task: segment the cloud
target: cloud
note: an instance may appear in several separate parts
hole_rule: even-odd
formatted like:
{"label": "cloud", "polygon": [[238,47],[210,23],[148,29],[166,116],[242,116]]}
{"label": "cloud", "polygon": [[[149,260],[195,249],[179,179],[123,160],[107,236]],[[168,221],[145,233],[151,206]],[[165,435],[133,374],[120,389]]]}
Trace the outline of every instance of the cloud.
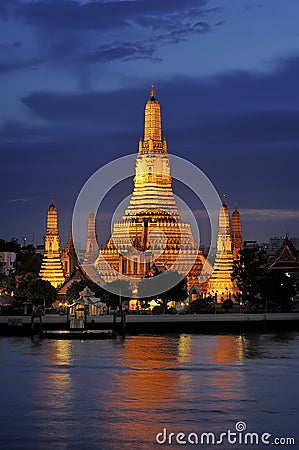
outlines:
{"label": "cloud", "polygon": [[240,209],[239,211],[242,219],[243,217],[247,221],[269,221],[274,222],[272,221],[291,220],[299,220],[299,210],[293,209],[247,209]]}
{"label": "cloud", "polygon": [[185,13],[192,9],[194,17],[196,11],[197,15],[204,14],[205,7],[208,3],[208,0],[186,0],[183,2],[180,0],[173,0],[170,2],[164,2],[159,0],[117,1],[95,1],[86,3],[82,3],[78,1],[64,0],[57,1],[54,5],[52,0],[42,0],[44,1],[25,2],[27,3],[19,2],[16,12],[17,16],[22,18],[28,23],[49,28],[64,29],[68,28],[73,29],[85,29],[102,30],[127,28],[132,23],[145,25],[147,23],[142,19],[149,17],[153,21],[163,15],[165,16],[180,12],[183,18]]}
{"label": "cloud", "polygon": [[[299,118],[297,81],[299,77],[299,59],[289,61],[278,67],[275,73],[257,77],[244,72],[232,73],[214,77],[198,79],[190,77],[170,78],[157,84],[157,95],[162,107],[163,131],[167,137],[171,137],[175,145],[192,147],[221,148],[225,147],[258,149],[260,145],[264,148],[282,148],[288,146],[299,147]],[[107,93],[90,91],[69,93],[47,92],[33,92],[20,99],[36,116],[60,127],[81,122],[80,132],[85,128],[87,133],[115,131],[128,131],[140,134],[142,127],[143,105],[146,98],[143,85],[136,85]],[[98,53],[89,56],[95,62],[99,60],[106,61],[119,58],[138,58],[143,46],[130,48],[129,43],[124,48],[116,41],[112,47],[104,45],[98,48]],[[178,104],[181,111],[187,111],[183,114],[178,114]],[[136,127],[136,117],[139,123]]]}
{"label": "cloud", "polygon": [[[210,32],[211,28],[207,21],[203,21],[203,17],[207,15],[207,6],[210,0],[173,0],[169,3],[158,0],[124,0],[83,2],[74,0],[59,0],[54,4],[52,0],[39,0],[33,1],[13,0],[2,8],[6,11],[8,19],[24,24],[38,36],[39,54],[39,63],[44,62],[59,63],[60,67],[69,67],[69,63],[81,63],[90,64],[139,59],[161,61],[158,51],[163,46],[184,41],[196,34]],[[15,64],[3,63],[2,71],[21,69],[27,65],[18,59],[17,55]],[[47,39],[51,33],[51,40]]]}
{"label": "cloud", "polygon": [[19,197],[21,198],[6,199],[5,202],[8,203],[28,203],[33,201],[39,199],[39,197]]}
{"label": "cloud", "polygon": [[148,59],[152,61],[158,61],[158,58],[154,57],[154,50],[153,46],[141,41],[130,42],[126,41],[123,42],[119,41],[115,41],[110,43],[104,44],[100,46],[94,51],[82,56],[81,60],[88,63],[104,63],[119,60],[129,60],[144,59]]}
{"label": "cloud", "polygon": [[23,70],[28,68],[32,70],[35,70],[38,66],[44,62],[42,59],[38,58],[28,58],[30,59],[26,59],[2,62],[0,60],[0,74]]}

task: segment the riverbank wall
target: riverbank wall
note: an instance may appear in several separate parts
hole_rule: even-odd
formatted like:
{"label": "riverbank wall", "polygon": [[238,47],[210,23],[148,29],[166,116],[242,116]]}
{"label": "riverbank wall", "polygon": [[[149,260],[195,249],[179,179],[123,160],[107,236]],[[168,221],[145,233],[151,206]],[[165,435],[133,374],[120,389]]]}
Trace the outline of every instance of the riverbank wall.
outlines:
{"label": "riverbank wall", "polygon": [[[217,314],[155,315],[127,315],[124,323],[120,317],[116,317],[115,323],[112,315],[108,315],[90,318],[89,316],[85,325],[85,330],[114,330],[123,334],[154,334],[177,333],[238,333],[247,332],[251,330],[263,332],[297,330],[299,331],[299,313],[273,313],[269,314]],[[66,316],[44,315],[41,319],[41,324],[38,318],[35,318],[33,323],[31,316],[0,316],[0,335],[7,336],[30,335],[38,330],[47,331],[61,331],[69,329],[69,324]]]}

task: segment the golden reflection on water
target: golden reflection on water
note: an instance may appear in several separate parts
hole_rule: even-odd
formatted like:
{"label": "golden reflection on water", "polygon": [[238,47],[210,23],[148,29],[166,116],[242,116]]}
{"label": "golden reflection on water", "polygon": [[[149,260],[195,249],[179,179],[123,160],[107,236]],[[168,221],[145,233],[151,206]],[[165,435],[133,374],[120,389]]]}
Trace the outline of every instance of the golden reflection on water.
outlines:
{"label": "golden reflection on water", "polygon": [[[229,399],[237,400],[243,388],[243,378],[233,369],[234,365],[238,366],[243,357],[243,346],[241,337],[233,336],[203,336],[181,335],[177,338],[166,336],[132,336],[126,339],[120,357],[120,370],[111,382],[114,386],[114,390],[109,393],[107,400],[113,411],[117,412],[117,416],[111,425],[114,430],[115,437],[121,435],[124,442],[144,442],[145,437],[152,437],[152,444],[157,433],[166,425],[177,429],[184,418],[184,408],[191,404],[193,408],[197,407],[204,410],[212,406],[214,410],[225,410],[225,401]],[[152,446],[143,444],[142,448],[152,448]],[[181,408],[181,414],[175,412]]]}
{"label": "golden reflection on water", "polygon": [[45,375],[43,379],[45,391],[51,393],[49,397],[50,402],[53,403],[53,398],[54,396],[54,401],[59,403],[62,395],[64,400],[71,395],[71,378],[68,366],[70,364],[72,357],[72,342],[69,340],[58,340],[53,342],[49,349],[49,351],[46,357],[48,368],[44,373]]}
{"label": "golden reflection on water", "polygon": [[191,335],[182,334],[179,338],[178,349],[178,359],[180,363],[184,363],[190,361],[191,355]]}
{"label": "golden reflection on water", "polygon": [[[121,434],[121,440],[127,442],[135,442],[136,448],[152,448],[156,434],[160,431],[160,425],[167,417],[167,410],[176,394],[177,390],[177,375],[175,370],[178,366],[178,349],[167,336],[135,336],[125,339],[123,350],[120,355],[120,373],[116,375],[113,382],[115,389],[110,393],[108,401],[113,411],[118,411],[117,417],[115,417],[111,426],[114,430],[112,434],[117,442]],[[144,444],[140,447],[138,443],[149,441],[148,447]]]}
{"label": "golden reflection on water", "polygon": [[[181,335],[177,338],[165,336],[136,336],[127,338],[120,356],[120,367],[126,370],[117,374],[112,382],[115,388],[108,396],[111,408],[119,413],[115,419],[117,426],[115,430],[116,438],[120,433],[125,442],[148,442],[153,444],[156,435],[166,423],[171,427],[179,428],[178,413],[173,418],[173,412],[182,407],[182,420],[184,413],[183,408],[200,408],[204,411],[213,402],[213,409],[225,409],[225,400],[230,399],[238,399],[243,390],[243,377],[233,369],[232,365],[239,365],[243,357],[242,337],[231,336],[202,336]],[[209,345],[205,348],[200,346],[208,341]],[[152,448],[152,446],[143,444],[142,448]]]}
{"label": "golden reflection on water", "polygon": [[220,335],[221,336],[216,336],[215,343],[212,353],[212,361],[218,366],[223,367],[227,370],[219,370],[215,371],[215,374],[211,381],[216,390],[214,394],[221,400],[237,399],[240,395],[240,390],[243,385],[243,381],[242,376],[239,370],[232,370],[231,365],[239,365],[244,358],[244,342],[242,336],[238,336]]}
{"label": "golden reflection on water", "polygon": [[57,435],[64,435],[67,439],[67,432],[64,421],[67,417],[68,407],[72,400],[74,392],[72,388],[72,381],[69,366],[72,360],[72,342],[69,340],[48,341],[43,356],[44,358],[43,363],[44,369],[40,372],[36,389],[37,389],[36,396],[38,407],[36,412],[39,420],[41,419],[40,407],[45,412],[46,416],[41,418],[46,422],[48,421],[48,415],[55,418],[55,427],[52,432],[53,436],[51,434],[51,430],[45,426],[40,431],[41,437],[53,438]]}
{"label": "golden reflection on water", "polygon": [[[177,378],[174,370],[177,366],[177,350],[172,347],[166,337],[160,336],[153,339],[147,336],[133,337],[126,340],[122,354],[122,365],[130,368],[126,375],[125,384],[121,386],[126,390],[126,397],[133,402],[135,408],[142,408],[149,409],[158,407],[163,399],[169,398],[172,394]],[[124,380],[119,379],[120,382]]]}
{"label": "golden reflection on water", "polygon": [[215,337],[215,344],[213,350],[213,362],[217,364],[233,364],[238,363],[242,361],[244,357],[244,348],[243,337],[241,336],[220,335]]}

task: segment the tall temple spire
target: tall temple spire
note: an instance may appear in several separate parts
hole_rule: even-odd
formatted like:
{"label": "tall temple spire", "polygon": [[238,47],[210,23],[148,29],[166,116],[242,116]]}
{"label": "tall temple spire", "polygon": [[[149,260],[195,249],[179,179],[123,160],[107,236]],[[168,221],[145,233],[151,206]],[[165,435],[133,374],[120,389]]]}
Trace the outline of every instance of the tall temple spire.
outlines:
{"label": "tall temple spire", "polygon": [[147,102],[145,108],[144,131],[144,140],[140,139],[139,150],[141,152],[150,152],[154,151],[167,152],[166,144],[166,140],[162,141],[161,113],[160,108],[160,104],[156,98],[156,94],[154,84],[152,84],[152,88],[150,92],[150,98]]}
{"label": "tall temple spire", "polygon": [[229,236],[229,244],[226,245],[231,245],[230,234],[230,222],[229,211],[224,199],[223,198],[222,203],[222,204],[219,211],[219,227],[218,238],[220,237],[221,238],[223,242],[223,247],[226,239],[227,240]]}
{"label": "tall temple spire", "polygon": [[156,94],[155,92],[154,83],[152,83],[152,87],[150,93],[151,99],[154,99]]}
{"label": "tall temple spire", "polygon": [[172,189],[172,183],[170,158],[168,154],[166,140],[162,140],[160,104],[157,99],[154,85],[151,86],[150,96],[145,106],[144,140],[140,139],[135,169],[134,188],[128,205],[121,220],[113,224],[113,232],[105,247],[99,251],[99,255],[94,264],[102,279],[109,282],[115,280],[117,276],[112,270],[107,269],[107,264],[118,273],[139,278],[146,276],[152,264],[164,266],[166,269],[172,267],[176,263],[178,256],[183,257],[183,261],[177,270],[187,274],[186,267],[192,267],[187,276],[188,289],[195,284],[199,284],[199,274],[205,262],[205,259],[195,240],[189,223],[182,220]]}
{"label": "tall temple spire", "polygon": [[69,238],[64,248],[61,253],[62,267],[63,265],[64,274],[65,278],[69,278],[73,272],[74,270],[78,265],[78,260],[73,241],[72,232],[72,227],[70,227],[70,233]]}
{"label": "tall temple spire", "polygon": [[167,144],[165,138],[162,142],[160,107],[158,100],[155,97],[155,93],[154,84],[152,84],[152,88],[150,92],[151,97],[147,102],[145,108],[144,140],[140,139],[139,145],[139,149],[136,162],[136,175],[134,179],[134,190],[126,214],[131,216],[140,213],[148,209],[163,209],[174,216],[179,216],[179,213],[172,190],[172,179],[170,173],[170,163],[167,151]]}
{"label": "tall temple spire", "polygon": [[214,270],[208,281],[208,294],[215,296],[218,302],[229,298],[232,299],[233,295],[237,292],[236,285],[232,282],[231,277],[233,266],[232,244],[230,228],[230,222],[229,211],[224,198],[223,198],[219,213],[219,225],[217,239],[217,249],[215,261]]}
{"label": "tall temple spire", "polygon": [[232,215],[232,241],[233,259],[237,259],[238,257],[239,252],[241,249],[243,244],[242,235],[241,223],[240,214],[238,210],[237,211],[237,207],[235,204],[235,209]]}
{"label": "tall temple spire", "polygon": [[48,209],[47,218],[47,224],[45,240],[45,250],[39,275],[44,280],[48,281],[56,288],[60,285],[65,281],[62,265],[60,251],[60,238],[58,228],[58,213],[54,203],[53,197],[51,203]]}
{"label": "tall temple spire", "polygon": [[96,225],[96,216],[93,210],[89,215],[88,218],[88,227],[86,241],[86,247],[83,264],[93,264],[96,259],[98,256],[98,250],[99,252]]}

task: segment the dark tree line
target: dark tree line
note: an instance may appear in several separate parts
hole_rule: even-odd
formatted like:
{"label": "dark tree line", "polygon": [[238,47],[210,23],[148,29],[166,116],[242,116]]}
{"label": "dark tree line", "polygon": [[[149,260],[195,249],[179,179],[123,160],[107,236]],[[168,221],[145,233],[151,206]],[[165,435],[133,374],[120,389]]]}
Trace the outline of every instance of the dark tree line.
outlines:
{"label": "dark tree line", "polygon": [[232,280],[236,281],[237,286],[241,293],[237,296],[237,300],[241,302],[251,311],[263,310],[274,311],[290,311],[292,308],[292,297],[296,294],[295,279],[290,275],[280,271],[274,270],[269,270],[268,265],[268,259],[264,250],[258,246],[253,248],[245,248],[240,251],[240,258],[234,262],[232,276]]}

